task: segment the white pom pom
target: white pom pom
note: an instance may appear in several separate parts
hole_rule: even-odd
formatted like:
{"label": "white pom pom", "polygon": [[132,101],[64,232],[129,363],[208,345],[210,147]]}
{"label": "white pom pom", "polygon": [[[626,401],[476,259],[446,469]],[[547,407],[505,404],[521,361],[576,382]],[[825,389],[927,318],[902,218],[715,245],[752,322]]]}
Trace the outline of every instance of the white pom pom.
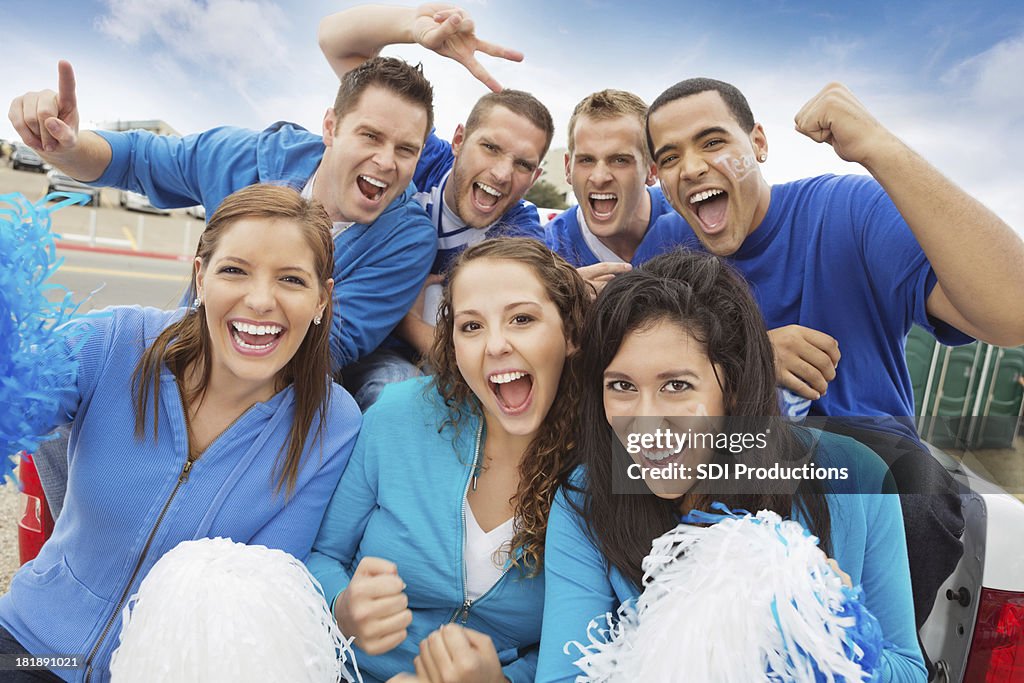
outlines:
{"label": "white pom pom", "polygon": [[628,602],[619,608],[617,618],[604,614],[603,625],[593,620],[588,630],[589,644],[567,643],[566,653],[577,647],[582,656],[574,663],[586,674],[576,681],[609,682],[654,681],[699,681],[721,683],[752,683],[760,681],[815,681],[816,668],[827,681],[863,681],[871,675],[844,653],[843,643],[856,618],[839,616],[845,599],[841,579],[829,566],[815,539],[798,522],[782,521],[776,513],[765,510],[754,516],[727,518],[706,528],[682,524],[654,540],[651,554],[643,561],[645,589],[634,605]]}
{"label": "white pom pom", "polygon": [[318,683],[354,680],[343,667],[351,648],[343,637],[324,600],[319,585],[301,562],[281,550],[235,543],[228,539],[217,538],[182,542],[161,558],[154,566],[123,610],[120,643],[110,662],[113,682],[149,681],[155,683],[249,681],[278,681]]}

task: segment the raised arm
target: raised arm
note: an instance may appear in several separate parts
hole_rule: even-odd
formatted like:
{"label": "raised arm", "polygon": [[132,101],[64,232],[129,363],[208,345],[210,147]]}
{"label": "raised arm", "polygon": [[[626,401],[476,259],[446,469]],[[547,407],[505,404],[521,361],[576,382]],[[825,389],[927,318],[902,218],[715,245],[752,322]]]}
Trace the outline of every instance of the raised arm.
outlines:
{"label": "raised arm", "polygon": [[111,160],[111,148],[105,140],[91,131],[79,132],[79,113],[77,107],[75,74],[69,61],[61,60],[58,64],[58,91],[46,90],[25,93],[12,101],[9,111],[9,119],[24,143],[37,151],[44,160],[76,179],[89,182],[99,178]]}
{"label": "raised arm", "polygon": [[1024,299],[1006,293],[1024,291],[1024,242],[1017,233],[979,201],[954,184],[875,119],[844,85],[832,82],[806,104],[795,118],[797,130],[818,142],[828,142],[842,159],[862,164],[886,191],[916,238],[939,280],[927,299],[927,313],[972,336],[997,345],[1012,346],[1024,343]]}
{"label": "raised arm", "polygon": [[473,21],[465,11],[456,6],[444,3],[427,3],[415,8],[371,5],[362,5],[328,16],[321,20],[318,32],[318,42],[330,65],[340,79],[349,71],[365,61],[377,55],[387,45],[417,43],[430,50],[461,63],[478,79],[494,91],[501,91],[501,86],[476,59],[477,52],[514,61],[522,61],[522,53],[477,38]]}

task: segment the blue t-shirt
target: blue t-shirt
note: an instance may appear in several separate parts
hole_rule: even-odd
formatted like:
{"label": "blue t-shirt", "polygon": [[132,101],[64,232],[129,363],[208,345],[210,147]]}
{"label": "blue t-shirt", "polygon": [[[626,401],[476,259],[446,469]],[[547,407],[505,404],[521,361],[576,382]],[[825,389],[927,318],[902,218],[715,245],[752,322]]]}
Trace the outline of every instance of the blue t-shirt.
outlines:
{"label": "blue t-shirt", "polygon": [[[696,247],[699,243],[690,227],[682,217],[677,214],[665,198],[659,187],[647,188],[651,201],[651,214],[647,230],[631,261],[636,266],[660,254],[680,246]],[[548,247],[564,258],[576,268],[593,265],[604,261],[589,243],[583,228],[584,223],[581,210],[576,206],[564,211],[545,225],[545,241]]]}
{"label": "blue t-shirt", "polygon": [[913,416],[914,410],[912,387],[903,347],[911,325],[916,322],[947,344],[963,344],[971,338],[926,314],[926,301],[938,279],[910,229],[881,186],[869,176],[824,176],[772,186],[769,209],[762,222],[747,238],[736,253],[727,259],[744,274],[763,313],[768,330],[797,323],[837,338],[842,359],[824,397],[811,403],[810,414],[832,416]]}
{"label": "blue t-shirt", "polygon": [[425,144],[413,178],[414,185],[419,189],[415,197],[426,211],[437,231],[438,244],[437,251],[431,270],[433,274],[444,273],[456,256],[469,246],[488,238],[501,237],[531,237],[543,241],[544,232],[540,225],[537,209],[532,203],[522,200],[513,205],[495,222],[484,228],[474,228],[466,225],[443,200],[443,193],[452,171],[455,159],[450,143],[439,138],[432,132]]}

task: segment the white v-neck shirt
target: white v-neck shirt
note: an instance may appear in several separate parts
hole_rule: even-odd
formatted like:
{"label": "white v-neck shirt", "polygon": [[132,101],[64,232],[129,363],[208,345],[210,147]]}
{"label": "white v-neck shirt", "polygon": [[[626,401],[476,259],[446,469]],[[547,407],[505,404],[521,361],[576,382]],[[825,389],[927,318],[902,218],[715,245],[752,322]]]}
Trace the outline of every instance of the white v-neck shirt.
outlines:
{"label": "white v-neck shirt", "polygon": [[[514,530],[514,516],[488,532],[484,532],[477,520],[467,500],[466,502],[466,536],[464,552],[464,560],[466,571],[466,594],[469,600],[476,600],[488,591],[502,576]],[[497,553],[502,548],[503,552]]]}

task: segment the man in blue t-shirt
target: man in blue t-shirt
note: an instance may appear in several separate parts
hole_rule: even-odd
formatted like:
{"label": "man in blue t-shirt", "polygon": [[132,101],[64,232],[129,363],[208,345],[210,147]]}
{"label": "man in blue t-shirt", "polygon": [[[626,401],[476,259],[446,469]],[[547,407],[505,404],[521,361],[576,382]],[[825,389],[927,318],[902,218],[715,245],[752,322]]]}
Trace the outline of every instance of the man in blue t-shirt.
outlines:
{"label": "man in blue t-shirt", "polygon": [[428,5],[417,8],[360,5],[322,19],[319,31],[319,45],[339,78],[392,43],[417,43],[460,62],[494,91],[480,98],[464,123],[457,127],[450,143],[430,134],[413,179],[418,191],[416,196],[429,214],[437,232],[437,249],[431,272],[420,296],[393,332],[397,339],[348,371],[345,381],[363,410],[373,403],[384,385],[421,374],[415,363],[428,352],[433,339],[434,313],[423,310],[428,291],[438,288],[444,271],[457,255],[469,245],[496,236],[544,237],[536,207],[522,199],[542,171],[540,165],[553,136],[553,121],[546,107],[529,93],[500,88],[473,57],[476,50],[518,61],[522,55],[477,39],[472,22],[457,7],[435,13]]}
{"label": "man in blue t-shirt", "polygon": [[696,238],[686,222],[672,209],[659,188],[655,187],[656,171],[647,148],[644,131],[647,104],[630,92],[607,89],[589,95],[576,106],[569,121],[568,152],[565,157],[566,178],[573,188],[578,204],[557,216],[544,227],[547,246],[578,268],[608,263],[606,270],[591,277],[591,282],[599,283],[632,265],[638,265],[662,252],[680,245],[696,245]]}
{"label": "man in blue t-shirt", "polygon": [[1001,345],[1024,344],[1024,299],[1006,298],[1006,292],[1024,290],[1024,244],[1016,233],[983,205],[949,181],[878,122],[842,84],[829,84],[797,114],[797,129],[817,142],[829,142],[842,159],[862,164],[874,176],[823,176],[770,187],[758,167],[768,158],[767,136],[741,93],[734,86],[707,78],[685,80],[662,93],[650,107],[647,129],[648,144],[668,201],[688,221],[705,250],[726,258],[746,276],[761,307],[775,351],[779,384],[811,401],[811,415],[858,417],[858,423],[838,426],[874,448],[891,464],[900,491],[935,495],[902,495],[918,626],[930,611],[935,591],[959,560],[963,519],[951,480],[932,458],[922,455],[913,424],[914,402],[903,348],[910,325],[916,321],[946,343],[963,343],[974,337]]}

